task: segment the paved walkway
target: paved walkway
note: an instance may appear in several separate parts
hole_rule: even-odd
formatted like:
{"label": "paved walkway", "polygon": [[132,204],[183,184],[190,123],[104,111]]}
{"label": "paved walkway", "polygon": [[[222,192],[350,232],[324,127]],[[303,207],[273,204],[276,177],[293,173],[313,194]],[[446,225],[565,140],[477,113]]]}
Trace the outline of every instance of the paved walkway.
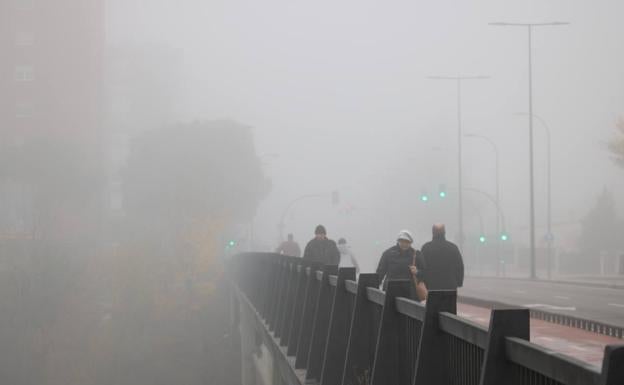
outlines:
{"label": "paved walkway", "polygon": [[[607,344],[623,344],[623,340],[585,331],[575,328],[559,325],[535,319],[531,319],[530,323],[531,327],[531,341],[537,344],[596,366],[601,367],[604,354],[604,349]],[[483,325],[488,326],[490,317],[490,309],[458,303],[458,314],[461,316]]]}

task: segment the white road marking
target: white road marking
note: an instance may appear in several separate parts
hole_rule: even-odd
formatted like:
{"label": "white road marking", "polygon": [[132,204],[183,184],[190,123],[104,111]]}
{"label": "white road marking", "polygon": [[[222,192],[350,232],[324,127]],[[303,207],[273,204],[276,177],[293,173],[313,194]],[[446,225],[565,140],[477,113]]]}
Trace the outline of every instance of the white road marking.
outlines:
{"label": "white road marking", "polygon": [[515,290],[512,292],[519,294],[527,294],[527,291],[525,290]]}
{"label": "white road marking", "polygon": [[565,307],[546,304],[525,304],[521,306],[523,306],[529,308],[543,308],[549,310],[559,310],[572,311],[576,311],[576,307]]}
{"label": "white road marking", "polygon": [[561,296],[554,296],[554,298],[566,300],[569,300],[570,298],[571,297]]}
{"label": "white road marking", "polygon": [[610,303],[607,305],[617,307],[624,308],[624,304]]}

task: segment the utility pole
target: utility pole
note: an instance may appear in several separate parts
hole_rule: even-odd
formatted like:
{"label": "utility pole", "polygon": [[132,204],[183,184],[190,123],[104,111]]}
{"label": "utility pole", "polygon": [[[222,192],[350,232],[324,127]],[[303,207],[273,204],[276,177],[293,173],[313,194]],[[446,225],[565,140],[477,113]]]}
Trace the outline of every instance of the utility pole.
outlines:
{"label": "utility pole", "polygon": [[528,23],[518,23],[496,22],[494,23],[488,23],[493,26],[504,26],[523,27],[527,29],[528,35],[528,84],[529,122],[529,176],[530,180],[529,184],[530,208],[530,279],[537,279],[536,268],[536,250],[535,227],[535,213],[534,190],[534,167],[533,144],[533,99],[532,70],[532,32],[535,27],[568,25],[570,23],[564,22]]}

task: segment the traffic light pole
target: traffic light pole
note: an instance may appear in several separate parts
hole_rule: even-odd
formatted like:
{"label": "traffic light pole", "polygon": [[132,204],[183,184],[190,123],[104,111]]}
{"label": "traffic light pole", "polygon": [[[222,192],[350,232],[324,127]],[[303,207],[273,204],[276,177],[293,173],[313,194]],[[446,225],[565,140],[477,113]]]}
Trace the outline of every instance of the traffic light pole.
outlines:
{"label": "traffic light pole", "polygon": [[280,241],[284,241],[284,236],[283,231],[285,227],[285,220],[286,216],[292,207],[297,203],[302,200],[309,198],[314,198],[321,197],[324,195],[322,194],[306,194],[308,195],[303,195],[291,201],[287,206],[283,212],[278,225],[279,229]]}
{"label": "traffic light pole", "polygon": [[460,250],[463,250],[464,240],[464,229],[463,206],[463,197],[462,193],[463,189],[462,160],[462,115],[461,92],[461,85],[463,80],[481,80],[490,78],[485,76],[430,76],[429,79],[434,80],[451,80],[456,82],[457,94],[457,127],[458,155],[457,159],[458,163],[458,228],[459,235],[458,244]]}
{"label": "traffic light pole", "polygon": [[[286,216],[292,207],[297,203],[302,200],[310,198],[317,198],[327,196],[328,194],[318,193],[320,194],[309,194],[303,195],[293,200],[288,204],[283,212],[278,225],[279,231],[280,241],[284,241],[284,234],[283,234],[285,226],[285,220]],[[337,191],[332,191],[330,195],[332,198],[333,204],[337,204],[338,196]]]}
{"label": "traffic light pole", "polygon": [[[472,134],[467,134],[464,136],[471,138],[478,138],[484,140],[489,143],[492,147],[494,151],[495,159],[495,179],[496,189],[495,198],[497,207],[500,208],[500,186],[499,163],[499,153],[498,148],[493,140],[487,137],[482,135]],[[497,234],[496,251],[497,260],[496,271],[497,277],[500,273],[500,266],[501,262],[500,257],[501,247],[501,238],[500,240],[501,232],[501,224],[500,209],[496,219],[496,234]]]}

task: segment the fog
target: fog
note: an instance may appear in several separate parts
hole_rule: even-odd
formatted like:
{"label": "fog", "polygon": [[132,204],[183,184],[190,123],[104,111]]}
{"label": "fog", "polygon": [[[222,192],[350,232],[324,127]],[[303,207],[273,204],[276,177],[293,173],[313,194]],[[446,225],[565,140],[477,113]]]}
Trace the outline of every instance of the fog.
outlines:
{"label": "fog", "polygon": [[[400,227],[413,228],[424,243],[431,222],[447,222],[451,228],[457,227],[453,210],[442,214],[423,210],[416,198],[424,188],[435,194],[440,182],[451,188],[457,184],[456,84],[429,80],[426,76],[487,75],[491,79],[464,82],[462,93],[464,132],[489,136],[499,147],[501,203],[507,219],[508,231],[518,243],[528,243],[528,119],[514,114],[527,111],[527,37],[525,29],[487,25],[497,21],[519,22],[568,21],[569,26],[535,28],[533,38],[534,113],[544,119],[552,132],[552,223],[579,222],[605,186],[617,197],[622,195],[621,171],[610,160],[604,145],[612,137],[624,96],[621,46],[624,35],[617,16],[624,6],[619,1],[603,1],[590,5],[581,1],[536,2],[448,1],[425,5],[403,2],[390,5],[372,1],[295,3],[272,1],[260,3],[183,1],[178,3],[126,1],[111,3],[108,9],[110,43],[161,43],[180,51],[179,80],[183,85],[175,104],[180,117],[232,117],[252,126],[259,154],[279,154],[265,160],[265,170],[273,182],[271,193],[259,209],[254,223],[256,237],[272,246],[277,240],[277,224],[287,202],[301,195],[339,190],[343,203],[357,208],[348,219],[321,199],[302,202],[295,207],[287,226],[301,242],[308,240],[316,223],[327,224],[331,236],[357,239],[359,251],[374,260],[375,254],[364,241],[373,237],[390,243]],[[485,142],[467,138],[464,142],[464,185],[495,193],[493,153]],[[544,128],[535,120],[535,187],[538,236],[545,234],[546,192],[546,138]],[[495,212],[484,213],[485,227],[491,227]],[[467,196],[481,206],[480,197]]]}
{"label": "fog", "polygon": [[[379,1],[101,0],[59,0],[58,6],[41,1],[2,0],[0,22],[10,26],[1,30],[0,61],[7,86],[20,71],[28,72],[30,57],[13,48],[15,35],[45,21],[59,34],[35,38],[34,57],[54,70],[34,68],[35,81],[45,82],[45,92],[33,87],[35,103],[19,101],[23,92],[6,86],[4,116],[13,116],[13,107],[50,111],[22,132],[18,122],[7,118],[4,127],[3,207],[5,242],[2,270],[11,279],[37,280],[38,274],[66,283],[65,275],[80,277],[71,288],[57,290],[75,302],[72,292],[89,286],[93,297],[112,307],[131,293],[149,292],[156,281],[184,286],[184,277],[213,274],[212,261],[241,251],[274,251],[286,233],[292,233],[303,249],[318,224],[326,225],[330,239],[346,238],[365,272],[373,272],[383,250],[395,244],[397,231],[408,228],[414,235],[416,248],[430,239],[431,224],[445,222],[450,241],[458,242],[458,184],[457,89],[455,81],[433,80],[432,76],[486,76],[461,82],[462,133],[487,137],[499,149],[500,205],[506,224],[496,233],[497,208],[479,190],[493,196],[496,190],[494,151],[483,139],[463,137],[464,255],[469,273],[496,271],[495,245],[502,248],[508,274],[528,274],[529,224],[529,146],[528,113],[528,57],[526,28],[491,26],[489,22],[569,22],[569,25],[534,27],[532,37],[536,238],[538,257],[546,255],[548,184],[546,123],[551,133],[552,229],[556,274],[579,273],[569,266],[586,259],[590,271],[600,273],[598,258],[620,255],[624,246],[614,235],[624,232],[624,169],[615,162],[608,143],[618,139],[617,123],[624,115],[624,2],[618,0],[496,1],[383,2]],[[75,364],[99,369],[71,376],[60,373],[84,347],[67,348],[65,359],[38,352],[39,362],[28,359],[41,343],[21,347],[21,360],[4,350],[0,377],[17,383],[156,383],[152,376],[112,378],[105,373],[141,361],[141,354],[113,346],[133,333],[131,326],[119,333],[101,334],[96,345],[125,363],[100,365],[99,348],[94,348],[87,361]],[[139,324],[158,315],[139,298],[122,300],[122,313]],[[69,331],[53,329],[42,315],[41,325],[22,332],[31,340]],[[29,258],[47,261],[31,274],[29,262],[13,257],[16,249]],[[613,226],[589,214],[593,211],[614,213]],[[31,306],[43,303],[60,310],[69,299],[53,302],[37,297]],[[10,312],[18,312],[24,296],[5,301]],[[481,252],[490,257],[477,266],[480,235],[488,239]],[[93,81],[93,88],[71,97],[64,94]],[[91,110],[86,120],[67,118],[79,110]],[[103,320],[118,313],[90,308]],[[93,15],[67,24],[75,11]],[[34,382],[24,373],[45,366]],[[24,232],[25,246],[9,243]],[[76,171],[64,180],[64,162]],[[7,336],[16,321],[12,319],[2,326]],[[495,241],[503,231],[510,237],[506,244]],[[28,22],[22,13],[29,10],[39,15]],[[545,261],[538,260],[538,274],[545,276]],[[89,311],[75,305],[77,320]],[[7,23],[14,8],[23,12]],[[588,235],[587,228],[595,228],[598,238]],[[290,206],[293,199],[315,194]],[[58,255],[60,269],[48,254]],[[32,362],[15,369],[14,362]],[[65,221],[62,213],[77,212]],[[437,197],[442,185],[447,197]],[[27,312],[13,318],[28,320]],[[61,128],[44,131],[49,124]]]}

